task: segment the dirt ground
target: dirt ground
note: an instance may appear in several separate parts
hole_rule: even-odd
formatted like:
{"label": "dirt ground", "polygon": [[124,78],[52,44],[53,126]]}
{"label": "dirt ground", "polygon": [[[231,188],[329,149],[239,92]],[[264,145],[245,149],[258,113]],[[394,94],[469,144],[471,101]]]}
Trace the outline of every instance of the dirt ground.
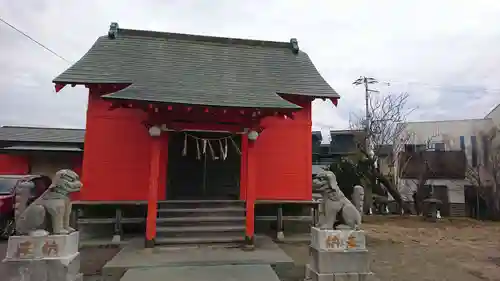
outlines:
{"label": "dirt ground", "polygon": [[[404,217],[398,216],[390,217],[374,216],[364,218],[365,221],[363,227],[367,234],[367,245],[372,258],[372,270],[378,279],[385,281],[424,281],[437,280],[471,281],[490,280],[500,281],[500,223],[486,222],[480,222],[468,219],[444,219],[436,223],[426,222],[418,217]],[[308,262],[308,243],[289,243],[280,245],[295,261],[297,265],[303,265]],[[301,272],[297,271],[292,279],[301,280]]]}
{"label": "dirt ground", "polygon": [[101,274],[102,267],[118,253],[120,249],[119,247],[84,247],[80,249],[81,260],[80,270],[84,275],[85,277],[96,276],[100,276]]}
{"label": "dirt ground", "polygon": [[[363,228],[367,233],[367,245],[372,258],[372,270],[380,281],[443,281],[447,280],[460,281],[480,281],[485,280],[500,281],[500,223],[486,222],[479,222],[467,219],[444,219],[437,223],[425,222],[419,217],[402,217],[398,216],[390,217],[373,216],[364,218]],[[85,275],[85,280],[98,280],[102,266],[118,252],[120,248],[112,247],[86,247],[81,250],[81,270]],[[309,259],[308,243],[286,243],[280,245],[288,255],[294,259],[297,267],[281,278],[284,281],[296,281],[303,280],[304,274],[304,266]],[[4,255],[5,243],[0,243],[0,254]],[[3,271],[2,264],[0,264],[0,275]]]}

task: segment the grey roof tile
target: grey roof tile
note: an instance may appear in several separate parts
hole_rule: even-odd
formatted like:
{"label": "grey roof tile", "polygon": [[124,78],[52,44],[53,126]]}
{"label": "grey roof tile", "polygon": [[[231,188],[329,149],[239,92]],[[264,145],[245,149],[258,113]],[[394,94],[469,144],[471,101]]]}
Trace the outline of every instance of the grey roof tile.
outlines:
{"label": "grey roof tile", "polygon": [[4,126],[0,128],[0,141],[25,142],[44,142],[51,143],[49,142],[58,143],[83,143],[84,141],[85,129],[74,129],[52,128],[30,127]]}
{"label": "grey roof tile", "polygon": [[157,102],[235,107],[296,108],[300,107],[285,100],[276,94],[296,94],[320,97],[339,97],[319,73],[306,53],[300,51],[295,55],[290,43],[227,38],[134,30],[118,29],[117,37],[113,40],[104,35],[98,39],[87,53],[76,63],[52,81],[56,83],[71,84],[115,83],[132,83],[129,87],[117,92],[103,96],[107,98],[141,100]]}

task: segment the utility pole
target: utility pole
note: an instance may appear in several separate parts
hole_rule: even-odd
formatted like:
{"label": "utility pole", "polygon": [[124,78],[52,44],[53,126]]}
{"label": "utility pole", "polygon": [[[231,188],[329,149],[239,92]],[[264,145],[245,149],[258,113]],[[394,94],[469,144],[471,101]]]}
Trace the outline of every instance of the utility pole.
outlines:
{"label": "utility pole", "polygon": [[[370,93],[373,92],[378,92],[377,90],[373,90],[369,89],[369,85],[379,83],[376,79],[371,77],[361,76],[353,82],[353,85],[357,86],[363,84],[365,89],[365,124],[364,124],[366,136],[366,141],[365,143],[367,152],[370,153],[374,153],[371,149],[371,143],[370,139],[371,135],[370,128],[371,130],[371,117],[369,107]],[[373,164],[377,165],[376,163]]]}

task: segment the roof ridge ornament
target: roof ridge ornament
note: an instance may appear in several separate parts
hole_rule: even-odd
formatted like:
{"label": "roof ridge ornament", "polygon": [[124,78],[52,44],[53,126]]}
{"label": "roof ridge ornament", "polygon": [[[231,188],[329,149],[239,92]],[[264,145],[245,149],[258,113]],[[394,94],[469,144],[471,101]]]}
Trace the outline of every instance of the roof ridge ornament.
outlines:
{"label": "roof ridge ornament", "polygon": [[118,23],[114,22],[112,22],[109,29],[108,34],[108,38],[111,39],[115,39],[117,36],[119,27]]}
{"label": "roof ridge ornament", "polygon": [[292,38],[291,37],[290,42],[292,48],[292,52],[295,54],[298,54],[299,50],[298,40],[296,38]]}

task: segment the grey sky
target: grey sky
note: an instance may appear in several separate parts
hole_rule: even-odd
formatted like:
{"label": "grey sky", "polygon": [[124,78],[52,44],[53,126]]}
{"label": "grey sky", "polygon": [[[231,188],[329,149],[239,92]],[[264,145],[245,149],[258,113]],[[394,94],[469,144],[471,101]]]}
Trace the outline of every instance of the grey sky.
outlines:
{"label": "grey sky", "polygon": [[[298,38],[300,48],[308,53],[323,76],[342,96],[337,109],[330,102],[314,101],[313,125],[316,129],[347,128],[349,113],[362,111],[364,94],[362,88],[354,88],[350,83],[361,75],[373,76],[382,81],[391,82],[391,86],[377,85],[381,93],[408,91],[411,95],[411,106],[419,106],[410,119],[420,120],[482,117],[500,101],[500,2],[495,0],[469,1],[462,0],[438,1],[382,1],[320,1],[276,0],[234,1],[224,0],[196,1],[192,0],[106,1],[28,0],[20,1],[0,0],[0,16],[69,60],[76,61],[89,49],[99,35],[106,34],[111,21],[116,21],[124,28],[152,30],[220,36],[287,41],[293,37]],[[84,87],[66,88],[57,95],[50,80],[69,66],[66,62],[56,57],[0,22],[0,125],[25,125],[75,127],[85,127],[86,92]]]}

